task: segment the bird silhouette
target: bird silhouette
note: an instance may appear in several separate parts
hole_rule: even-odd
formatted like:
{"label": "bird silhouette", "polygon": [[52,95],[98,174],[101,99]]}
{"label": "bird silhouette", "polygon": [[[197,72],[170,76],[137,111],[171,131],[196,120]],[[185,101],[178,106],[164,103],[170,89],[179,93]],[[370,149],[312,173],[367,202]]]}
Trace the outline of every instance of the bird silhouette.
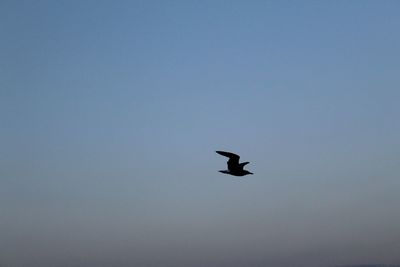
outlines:
{"label": "bird silhouette", "polygon": [[244,176],[250,174],[254,174],[242,168],[250,162],[245,162],[239,163],[240,156],[230,152],[221,151],[217,151],[215,152],[230,159],[227,161],[227,165],[228,169],[226,170],[220,170],[219,172],[236,176]]}

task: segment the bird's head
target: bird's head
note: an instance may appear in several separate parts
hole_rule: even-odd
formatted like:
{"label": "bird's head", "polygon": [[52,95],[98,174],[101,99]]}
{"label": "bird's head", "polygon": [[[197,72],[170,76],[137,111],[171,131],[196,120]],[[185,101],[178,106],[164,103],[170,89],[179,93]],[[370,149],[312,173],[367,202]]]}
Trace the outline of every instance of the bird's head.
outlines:
{"label": "bird's head", "polygon": [[253,175],[253,173],[246,170],[244,170],[244,172],[245,174],[243,175],[250,175],[248,174]]}

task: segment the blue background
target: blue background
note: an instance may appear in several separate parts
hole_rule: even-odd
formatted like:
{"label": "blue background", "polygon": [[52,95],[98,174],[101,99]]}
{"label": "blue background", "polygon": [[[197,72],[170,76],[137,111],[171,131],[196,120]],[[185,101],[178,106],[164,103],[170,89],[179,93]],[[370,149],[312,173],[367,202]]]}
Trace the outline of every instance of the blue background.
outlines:
{"label": "blue background", "polygon": [[[396,1],[271,2],[257,1],[1,1],[0,6],[0,234],[0,263],[7,267],[22,266],[36,267],[131,266],[167,267],[280,266],[326,266],[372,262],[400,263],[400,125],[399,121],[400,109],[400,4]],[[237,152],[255,175],[239,178],[217,173],[226,167],[226,159],[216,154],[215,149]]]}

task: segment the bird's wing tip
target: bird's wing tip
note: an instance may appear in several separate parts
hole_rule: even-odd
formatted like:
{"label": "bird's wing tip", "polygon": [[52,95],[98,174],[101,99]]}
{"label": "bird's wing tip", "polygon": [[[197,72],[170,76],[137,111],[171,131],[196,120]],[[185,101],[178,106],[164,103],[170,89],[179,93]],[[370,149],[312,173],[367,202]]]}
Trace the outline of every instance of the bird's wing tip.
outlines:
{"label": "bird's wing tip", "polygon": [[231,152],[221,151],[217,151],[215,152],[223,156],[231,158],[238,159],[240,158],[240,156]]}

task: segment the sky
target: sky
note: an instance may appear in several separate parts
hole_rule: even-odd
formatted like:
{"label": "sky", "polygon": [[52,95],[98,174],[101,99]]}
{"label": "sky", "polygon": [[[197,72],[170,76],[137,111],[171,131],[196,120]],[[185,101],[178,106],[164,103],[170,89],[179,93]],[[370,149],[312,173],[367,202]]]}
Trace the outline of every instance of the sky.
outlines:
{"label": "sky", "polygon": [[[0,5],[0,266],[5,267],[228,267],[292,267],[329,266],[372,263],[400,264],[400,104],[400,1],[140,1],[3,1]],[[238,153],[254,175],[242,177],[228,176],[217,171],[226,168],[226,158],[216,154],[215,149]]]}

